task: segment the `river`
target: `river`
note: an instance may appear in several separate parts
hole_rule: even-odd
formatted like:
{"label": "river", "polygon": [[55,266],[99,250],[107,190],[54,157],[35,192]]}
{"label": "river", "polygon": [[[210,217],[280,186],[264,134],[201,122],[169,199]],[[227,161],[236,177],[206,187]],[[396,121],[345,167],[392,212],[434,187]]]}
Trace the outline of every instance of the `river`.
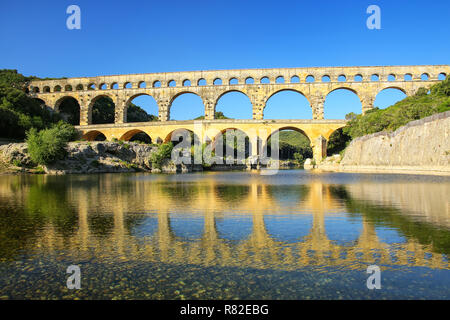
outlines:
{"label": "river", "polygon": [[[54,176],[42,175],[0,175],[0,299],[423,299],[450,299],[450,177],[380,174],[320,173],[301,170],[284,170],[275,175],[262,175],[258,172],[210,172],[172,175],[156,174],[118,174]],[[68,290],[66,283],[69,276],[66,269],[72,265],[79,266],[81,273],[81,289]],[[381,289],[367,289],[367,267],[376,264],[380,269]]]}

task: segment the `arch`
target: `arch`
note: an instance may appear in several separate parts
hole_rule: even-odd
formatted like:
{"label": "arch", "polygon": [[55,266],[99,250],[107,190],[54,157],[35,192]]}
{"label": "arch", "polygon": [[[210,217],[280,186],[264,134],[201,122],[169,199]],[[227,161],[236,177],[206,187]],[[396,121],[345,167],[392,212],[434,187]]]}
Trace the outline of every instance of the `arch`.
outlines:
{"label": "arch", "polygon": [[94,97],[91,102],[89,107],[89,111],[92,115],[92,124],[106,124],[115,122],[115,104],[113,100],[110,96],[106,95],[99,95]]}
{"label": "arch", "polygon": [[404,81],[411,81],[412,79],[412,74],[408,73],[404,75]]}
{"label": "arch", "polygon": [[312,111],[310,103],[302,92],[294,89],[283,89],[275,91],[271,94],[266,102],[264,110],[264,119],[312,119]]}
{"label": "arch", "polygon": [[76,90],[79,91],[83,91],[84,89],[83,85],[82,84],[78,84],[76,87]]}
{"label": "arch", "polygon": [[73,90],[71,85],[66,85],[64,90],[68,92],[69,92]]}
{"label": "arch", "polygon": [[125,82],[123,86],[124,89],[131,89],[132,87],[132,83],[130,82]]}
{"label": "arch", "polygon": [[198,87],[199,86],[203,86],[207,85],[207,83],[205,79],[204,78],[200,78],[197,82]]}
{"label": "arch", "polygon": [[361,74],[357,74],[355,75],[353,80],[356,82],[362,82],[363,80],[363,76]]}
{"label": "arch", "polygon": [[161,81],[157,80],[153,82],[152,86],[155,88],[161,87]]}
{"label": "arch", "polygon": [[126,113],[125,122],[141,122],[158,121],[158,105],[155,99],[151,95],[144,93],[140,93],[130,97],[125,104],[125,108],[124,112]]}
{"label": "arch", "polygon": [[146,82],[144,81],[140,81],[138,84],[138,88],[146,88],[147,86]]}
{"label": "arch", "polygon": [[300,83],[300,79],[299,76],[295,75],[291,77],[290,82],[293,83]]}
{"label": "arch", "polygon": [[168,87],[175,87],[176,85],[176,81],[174,80],[170,80],[168,83]]}
{"label": "arch", "polygon": [[278,76],[275,81],[275,83],[282,84],[286,83],[285,82],[285,80],[283,76]]}
{"label": "arch", "polygon": [[117,82],[113,82],[110,86],[111,89],[115,89],[115,90],[119,89],[119,86]]}
{"label": "arch", "polygon": [[235,85],[239,84],[238,79],[234,77],[232,78],[230,78],[229,81],[229,85]]}
{"label": "arch", "polygon": [[102,83],[101,85],[100,83],[99,89],[102,90],[106,90],[108,87],[106,83]]}
{"label": "arch", "polygon": [[[222,146],[222,156],[227,157],[232,156],[233,161],[244,162],[243,160],[247,158],[251,155],[251,143],[249,135],[244,131],[240,129],[233,127],[222,129],[219,133],[215,135],[211,142],[213,147],[216,151],[216,155],[220,154],[220,152],[217,148],[218,146]],[[229,139],[230,135],[233,139],[233,141],[227,141],[227,136]],[[233,155],[229,154],[232,149]],[[244,144],[240,144],[243,140]],[[241,155],[245,158],[240,158]]]}
{"label": "arch", "polygon": [[308,158],[312,158],[313,152],[311,146],[311,141],[308,135],[301,129],[297,127],[291,126],[285,126],[287,127],[282,127],[272,132],[267,138],[265,142],[265,148],[267,148],[267,154],[269,157],[272,156],[271,144],[272,136],[278,135],[279,143],[279,159],[284,160],[288,160],[301,159],[294,153],[300,153],[302,162]]}
{"label": "arch", "polygon": [[321,79],[322,82],[331,82],[330,76],[328,75],[323,75]]}
{"label": "arch", "polygon": [[222,79],[218,78],[217,78],[215,80],[214,78],[213,84],[216,85],[222,85]]}
{"label": "arch", "polygon": [[247,77],[245,80],[245,84],[254,84],[254,78],[252,77]]}
{"label": "arch", "polygon": [[202,98],[196,93],[189,91],[183,91],[173,96],[169,104],[169,108],[170,120],[190,120],[203,117],[205,113],[205,107]]}
{"label": "arch", "polygon": [[226,116],[235,119],[252,119],[253,109],[252,104],[249,97],[243,92],[239,90],[229,90],[220,94],[215,103],[215,111],[217,112],[221,111]]}
{"label": "arch", "polygon": [[[82,140],[93,141],[104,141],[106,140],[106,136],[100,131],[96,130],[92,130],[84,134],[83,133]],[[101,139],[103,140],[100,140]]]}
{"label": "arch", "polygon": [[353,112],[359,114],[362,110],[362,105],[361,100],[355,90],[351,88],[347,87],[339,87],[334,89],[328,93],[325,99],[324,106],[324,119],[345,119],[346,114]]}
{"label": "arch", "polygon": [[396,81],[396,75],[394,74],[389,74],[387,78],[387,81]]}
{"label": "arch", "polygon": [[375,98],[374,102],[374,106],[380,108],[380,109],[384,109],[407,97],[406,91],[402,88],[389,86],[389,87],[384,88],[378,92]]}
{"label": "arch", "polygon": [[50,93],[50,87],[48,86],[44,86],[43,91],[45,93]]}
{"label": "arch", "polygon": [[305,82],[310,83],[316,82],[315,81],[315,77],[313,75],[309,75],[305,78]]}
{"label": "arch", "polygon": [[150,136],[145,132],[141,130],[137,129],[134,129],[127,132],[120,137],[120,140],[125,141],[139,141],[144,142],[149,144],[152,143],[152,140]]}
{"label": "arch", "polygon": [[438,80],[441,80],[439,81],[445,80],[447,75],[445,74],[447,73],[442,72],[438,74]]}
{"label": "arch", "polygon": [[379,75],[377,74],[372,74],[371,77],[371,81],[379,81],[380,79],[379,80]]}
{"label": "arch", "polygon": [[56,85],[54,88],[54,92],[61,92],[62,89],[60,85]]}
{"label": "arch", "polygon": [[327,144],[327,156],[331,156],[335,154],[339,154],[341,151],[345,149],[347,145],[351,140],[351,136],[348,135],[343,132],[342,128],[339,128],[331,133],[328,139]]}
{"label": "arch", "polygon": [[[186,131],[190,133],[191,137],[191,145],[195,144],[194,143],[194,135],[195,135],[193,131],[185,128],[178,128],[171,131],[171,132],[167,134],[164,140],[164,143],[172,142],[174,145],[175,146],[179,143],[183,141],[183,136]],[[178,140],[175,139],[175,136],[178,136]],[[173,136],[175,140],[171,140]]]}
{"label": "arch", "polygon": [[47,104],[45,101],[39,98],[31,98],[34,100],[38,102],[41,107],[45,107]]}
{"label": "arch", "polygon": [[346,76],[342,74],[338,76],[338,82],[346,82],[347,80]]}
{"label": "arch", "polygon": [[270,84],[270,79],[266,76],[265,76],[261,78],[260,81],[261,84]]}
{"label": "arch", "polygon": [[55,111],[57,111],[65,121],[73,125],[80,125],[80,111],[81,109],[78,100],[71,96],[65,96],[56,101],[55,106]]}
{"label": "arch", "polygon": [[93,83],[92,83],[88,85],[88,90],[95,90],[96,88],[95,84]]}
{"label": "arch", "polygon": [[189,79],[185,79],[184,81],[183,79],[182,86],[191,86],[191,83]]}
{"label": "arch", "polygon": [[424,81],[428,81],[429,79],[429,74],[427,73],[422,73],[421,76],[421,80]]}
{"label": "arch", "polygon": [[40,91],[39,87],[33,87],[33,91],[32,89],[33,93],[39,93]]}

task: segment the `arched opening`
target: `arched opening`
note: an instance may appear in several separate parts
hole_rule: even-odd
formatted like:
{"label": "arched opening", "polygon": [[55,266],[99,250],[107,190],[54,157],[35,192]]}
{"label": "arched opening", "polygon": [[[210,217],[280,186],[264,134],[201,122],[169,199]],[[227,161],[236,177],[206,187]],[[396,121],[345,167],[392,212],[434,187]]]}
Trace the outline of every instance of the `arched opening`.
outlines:
{"label": "arched opening", "polygon": [[324,75],[321,80],[323,81],[321,82],[330,82],[331,80],[329,76],[328,75]]}
{"label": "arched opening", "polygon": [[229,84],[232,85],[237,85],[238,83],[238,79],[236,78],[232,78],[229,80]]}
{"label": "arched opening", "polygon": [[183,128],[179,128],[179,129],[174,130],[168,134],[164,140],[164,143],[172,142],[173,146],[175,147],[187,139],[191,140],[190,141],[190,146],[194,145],[195,141],[200,141],[200,138],[192,131],[188,129]]}
{"label": "arched opening", "polygon": [[127,89],[131,89],[132,87],[132,83],[131,82],[127,82],[124,84],[124,88]]}
{"label": "arched opening", "polygon": [[378,74],[375,74],[371,75],[371,81],[379,81],[379,75]]}
{"label": "arched opening", "polygon": [[41,107],[45,107],[46,106],[46,102],[44,100],[37,98],[31,98],[34,100],[38,102]]}
{"label": "arched opening", "polygon": [[324,105],[324,119],[345,119],[345,116],[349,113],[353,113],[360,114],[362,110],[362,105],[360,100],[356,93],[352,89],[346,88],[339,88],[334,90],[327,95]]}
{"label": "arched opening", "polygon": [[78,84],[76,87],[77,92],[78,91],[80,91],[84,90],[84,88],[82,84]]}
{"label": "arched opening", "polygon": [[171,87],[175,87],[176,86],[176,82],[174,80],[170,80],[168,83],[168,86]]}
{"label": "arched opening", "polygon": [[338,82],[346,82],[346,80],[347,80],[345,75],[339,75],[338,78]]}
{"label": "arched opening", "polygon": [[138,87],[141,88],[146,88],[147,86],[145,81],[141,81],[138,83]]}
{"label": "arched opening", "polygon": [[71,85],[66,85],[65,87],[65,91],[68,91],[69,92],[73,90]]}
{"label": "arched opening", "polygon": [[354,76],[354,81],[357,82],[362,82],[363,80],[363,79],[362,75],[358,74]]}
{"label": "arched opening", "polygon": [[100,88],[99,86],[100,90],[106,90],[107,88],[107,84],[104,83],[100,84]]}
{"label": "arched opening", "polygon": [[[212,141],[216,156],[220,155],[220,153],[223,155],[224,162],[229,164],[234,163],[242,163],[250,156],[251,148],[251,143],[249,138],[247,134],[241,130],[234,128],[228,128],[223,130],[217,135],[216,135]],[[220,147],[223,149],[220,151]]]}
{"label": "arched opening", "polygon": [[44,93],[50,93],[50,87],[49,86],[45,86],[43,90]]}
{"label": "arched opening", "polygon": [[397,102],[402,100],[408,96],[401,89],[397,88],[385,88],[378,93],[374,101],[374,106],[380,109],[384,109],[390,106],[395,104]]}
{"label": "arched opening", "polygon": [[120,140],[134,142],[138,142],[142,143],[151,144],[152,142],[150,136],[143,131],[141,130],[139,130],[135,129],[137,130],[132,130],[124,134],[120,139]]}
{"label": "arched opening", "polygon": [[297,91],[288,89],[289,90],[282,90],[277,92],[270,97],[266,103],[264,111],[264,119],[312,119],[312,110],[309,102],[303,94]]}
{"label": "arched opening", "polygon": [[153,87],[157,88],[160,87],[161,87],[161,82],[158,80],[157,80],[153,82]]}
{"label": "arched opening", "polygon": [[229,118],[236,119],[252,119],[252,105],[250,99],[243,93],[239,91],[228,91],[220,96],[216,103],[216,112],[222,112],[224,116]]}
{"label": "arched opening", "polygon": [[115,90],[119,89],[119,86],[117,82],[115,82],[111,84],[111,89],[115,89]]}
{"label": "arched opening", "polygon": [[440,73],[438,76],[438,80],[440,80],[441,81],[446,79],[446,74],[444,73]]}
{"label": "arched opening", "polygon": [[222,80],[220,78],[216,78],[213,82],[214,85],[222,85]]}
{"label": "arched opening", "polygon": [[351,140],[351,137],[343,132],[342,128],[335,130],[330,136],[327,143],[327,156],[331,156],[335,154],[339,154],[342,150],[344,150],[347,145]]}
{"label": "arched opening", "polygon": [[303,130],[295,127],[284,127],[274,132],[268,137],[266,142],[267,148],[267,154],[270,158],[272,155],[272,140],[278,137],[278,148],[279,146],[278,156],[280,160],[293,160],[297,161],[299,165],[302,165],[307,158],[312,158],[313,152],[311,147],[311,143],[309,139]]}
{"label": "arched opening", "polygon": [[197,85],[200,86],[205,86],[207,83],[205,79],[203,78],[202,78],[198,80]]}
{"label": "arched opening", "polygon": [[104,141],[106,140],[106,136],[101,132],[96,130],[92,130],[94,131],[90,131],[84,134],[82,138],[83,140],[92,141]]}
{"label": "arched opening", "polygon": [[189,92],[185,92],[175,96],[170,105],[170,120],[185,120],[200,119],[204,116],[205,110],[203,102],[201,98],[197,94]]}
{"label": "arched opening", "polygon": [[396,80],[396,76],[393,74],[389,74],[387,78],[388,81],[395,81]]}
{"label": "arched opening", "polygon": [[158,121],[158,106],[156,100],[152,96],[145,94],[141,94],[133,97],[128,103],[126,112],[127,116],[126,118],[126,122],[141,122]]}
{"label": "arched opening", "polygon": [[310,75],[309,75],[305,78],[305,82],[310,83],[315,82],[315,80],[314,76]]}
{"label": "arched opening", "polygon": [[248,84],[254,84],[254,78],[250,77],[248,77],[245,79],[245,83]]}
{"label": "arched opening", "polygon": [[423,73],[421,76],[421,80],[424,81],[428,81],[429,79],[429,75],[427,73]]}
{"label": "arched opening", "polygon": [[186,79],[185,79],[182,84],[184,86],[191,86],[191,84],[190,80]]}
{"label": "arched opening", "polygon": [[39,93],[40,89],[39,91],[39,87],[34,87],[33,89],[33,93]]}
{"label": "arched opening", "polygon": [[65,97],[61,99],[56,103],[56,108],[57,110],[65,121],[73,125],[79,125],[80,123],[80,106],[78,102],[75,98],[71,97]]}
{"label": "arched opening", "polygon": [[262,77],[260,80],[260,83],[263,84],[270,84],[270,82],[269,78],[265,76],[266,77]]}
{"label": "arched opening", "polygon": [[114,123],[115,119],[115,105],[112,99],[107,96],[99,96],[94,99],[92,107],[92,124],[101,124]]}
{"label": "arched opening", "polygon": [[280,77],[277,77],[275,82],[278,84],[284,84],[285,82],[284,77],[282,76],[278,76]]}
{"label": "arched opening", "polygon": [[411,81],[412,79],[412,75],[410,74],[405,74],[404,76],[404,80],[407,81]]}
{"label": "arched opening", "polygon": [[92,83],[88,85],[88,90],[95,90],[96,88],[95,84]]}
{"label": "arched opening", "polygon": [[291,81],[289,82],[294,83],[300,83],[300,78],[297,76],[293,76],[292,78],[291,76]]}
{"label": "arched opening", "polygon": [[58,85],[54,87],[54,92],[61,92],[61,88],[62,90],[61,86]]}

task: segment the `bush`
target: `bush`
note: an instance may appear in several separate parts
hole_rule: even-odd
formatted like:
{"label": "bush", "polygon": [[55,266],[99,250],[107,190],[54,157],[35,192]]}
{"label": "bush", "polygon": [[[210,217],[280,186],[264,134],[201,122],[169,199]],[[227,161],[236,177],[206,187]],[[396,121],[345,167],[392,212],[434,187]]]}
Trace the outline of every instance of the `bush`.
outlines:
{"label": "bush", "polygon": [[170,159],[173,148],[173,144],[170,142],[168,143],[164,143],[159,146],[157,151],[153,153],[152,153],[150,161],[151,161],[153,169],[154,168],[156,168],[161,169],[162,165],[162,162],[166,159]]}
{"label": "bush", "polygon": [[35,128],[32,128],[28,131],[26,140],[28,147],[28,152],[32,161],[37,164],[44,165],[50,164],[65,157],[67,142],[76,138],[77,134],[76,129],[72,126],[64,122],[60,122],[51,128],[39,131]]}

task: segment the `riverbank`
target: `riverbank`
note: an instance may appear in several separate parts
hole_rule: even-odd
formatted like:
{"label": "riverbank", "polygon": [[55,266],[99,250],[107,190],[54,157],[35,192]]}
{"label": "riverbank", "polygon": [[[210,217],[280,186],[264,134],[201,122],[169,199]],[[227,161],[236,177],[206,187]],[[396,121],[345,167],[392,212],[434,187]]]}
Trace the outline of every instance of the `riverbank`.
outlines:
{"label": "riverbank", "polygon": [[323,171],[346,172],[375,173],[394,173],[436,175],[450,176],[450,111],[446,111],[419,120],[413,121],[393,132],[380,132],[354,139],[345,150],[343,157],[336,155],[326,158],[319,164],[307,166],[305,168],[322,170]]}

